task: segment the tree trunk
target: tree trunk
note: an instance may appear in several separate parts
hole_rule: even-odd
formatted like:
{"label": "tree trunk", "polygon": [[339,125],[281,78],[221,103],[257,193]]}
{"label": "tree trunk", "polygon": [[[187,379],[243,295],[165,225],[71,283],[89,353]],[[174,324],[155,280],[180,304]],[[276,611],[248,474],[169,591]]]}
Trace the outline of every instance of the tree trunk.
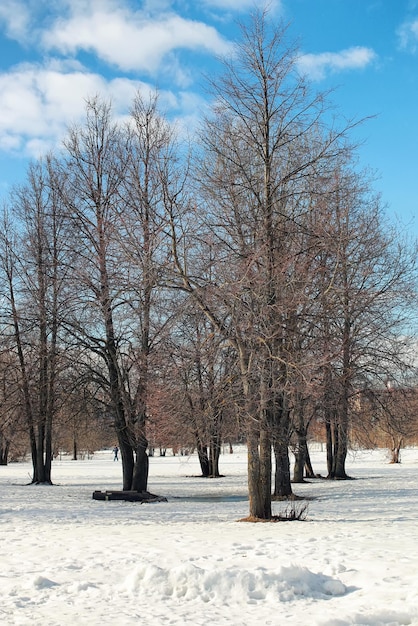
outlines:
{"label": "tree trunk", "polygon": [[327,442],[327,452],[328,478],[344,480],[349,478],[345,470],[345,465],[348,448],[348,428],[347,421],[342,413],[338,416],[334,413],[330,421],[326,422]]}
{"label": "tree trunk", "polygon": [[294,454],[295,456],[295,460],[293,476],[293,483],[304,483],[304,473],[306,464],[307,444],[307,436],[306,429],[296,429],[297,440],[296,447]]}
{"label": "tree trunk", "polygon": [[272,515],[271,504],[271,442],[269,433],[265,430],[258,431],[252,426],[247,439],[248,469],[249,518],[270,520]]}
{"label": "tree trunk", "polygon": [[[345,469],[345,464],[348,451],[348,433],[349,413],[348,384],[344,382],[343,385],[338,410],[338,414],[336,414],[334,430],[335,430],[335,444],[334,469],[333,478],[343,480],[349,478]],[[346,368],[348,371],[348,366]]]}
{"label": "tree trunk", "polygon": [[208,450],[207,446],[203,445],[200,440],[200,438],[196,435],[197,441],[197,449],[198,457],[202,474],[203,477],[207,478],[210,473],[209,461]]}
{"label": "tree trunk", "polygon": [[33,470],[33,478],[35,477],[37,461],[37,447],[34,420],[30,390],[25,358],[22,342],[20,327],[19,316],[16,304],[13,281],[13,271],[8,272],[8,283],[13,322],[14,337],[17,349],[20,369],[20,373],[22,380],[22,386],[24,405],[24,410],[28,431],[30,445]]}
{"label": "tree trunk", "polygon": [[0,438],[0,465],[4,466],[8,464],[8,457],[10,442],[1,433]]}
{"label": "tree trunk", "polygon": [[136,456],[132,480],[131,490],[141,492],[146,492],[148,484],[149,464],[149,458],[146,451],[148,443],[144,435],[140,435],[136,450]]}
{"label": "tree trunk", "polygon": [[305,415],[305,407],[306,401],[304,397],[301,393],[296,392],[295,397],[295,407],[293,412],[294,416],[293,420],[294,426],[294,431],[297,439],[294,451],[295,461],[294,465],[293,480],[294,483],[300,483],[304,482],[304,472],[306,460],[307,446],[307,434],[309,421],[306,424]]}
{"label": "tree trunk", "polygon": [[344,304],[344,320],[343,335],[342,339],[343,343],[343,368],[341,380],[341,390],[339,394],[338,412],[335,422],[336,426],[335,431],[338,436],[336,443],[334,479],[347,479],[345,465],[348,449],[349,404],[350,385],[352,380],[351,363],[352,338],[351,333],[350,291],[348,281],[348,271],[345,257],[343,257]]}
{"label": "tree trunk", "polygon": [[290,465],[287,440],[286,442],[282,437],[275,440],[273,445],[275,457],[275,476],[274,497],[287,498],[293,494],[292,490],[290,474]]}
{"label": "tree trunk", "polygon": [[400,451],[403,444],[403,438],[401,437],[395,438],[397,437],[392,436],[391,460],[390,463],[393,464],[397,464],[401,463],[400,455]]}
{"label": "tree trunk", "polygon": [[275,407],[274,412],[274,423],[273,446],[275,458],[275,477],[274,496],[280,498],[287,498],[292,495],[292,491],[290,471],[289,450],[290,430],[289,422],[290,418],[290,412],[283,408],[284,400],[282,397],[280,405]]}
{"label": "tree trunk", "polygon": [[[141,463],[141,445],[136,450],[137,456],[140,462],[134,462],[135,437],[132,432],[132,427],[128,422],[122,396],[122,390],[120,384],[120,377],[118,367],[118,357],[111,313],[110,299],[106,296],[103,311],[105,320],[107,345],[106,351],[110,388],[110,395],[114,412],[114,423],[121,455],[123,480],[123,490],[132,490],[134,481],[134,472],[136,472],[136,482],[140,484],[139,474]],[[108,288],[108,282],[103,278],[103,283]],[[108,295],[108,290],[103,286],[103,291]]]}
{"label": "tree trunk", "polygon": [[348,444],[347,423],[341,423],[337,425],[336,432],[338,433],[337,444],[334,461],[334,467],[333,478],[337,479],[341,479],[345,480],[349,477],[346,473],[345,466],[348,448]]}
{"label": "tree trunk", "polygon": [[127,427],[119,420],[115,422],[115,427],[118,440],[119,449],[120,449],[122,465],[122,477],[123,489],[124,491],[132,489],[133,476],[134,472],[134,455],[132,446],[127,434]]}
{"label": "tree trunk", "polygon": [[219,433],[217,433],[211,437],[209,449],[209,477],[213,478],[217,478],[220,476],[219,469],[219,460],[221,448],[221,442]]}
{"label": "tree trunk", "polygon": [[306,445],[305,456],[305,477],[308,478],[313,478],[316,476],[315,475],[311,461],[308,444],[306,440],[305,445]]}
{"label": "tree trunk", "polygon": [[304,475],[305,463],[304,452],[298,445],[294,453],[295,458],[293,476],[293,483],[304,483]]}
{"label": "tree trunk", "polygon": [[325,424],[326,428],[326,446],[327,468],[327,477],[332,479],[333,475],[334,460],[333,445],[333,441],[331,420],[329,415],[327,415]]}

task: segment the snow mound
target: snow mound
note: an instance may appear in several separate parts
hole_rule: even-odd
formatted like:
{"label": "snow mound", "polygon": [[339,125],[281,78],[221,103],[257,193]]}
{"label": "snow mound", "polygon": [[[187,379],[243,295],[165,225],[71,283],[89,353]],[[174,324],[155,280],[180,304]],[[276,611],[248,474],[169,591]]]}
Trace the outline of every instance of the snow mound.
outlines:
{"label": "snow mound", "polygon": [[46,589],[51,588],[57,586],[57,583],[41,575],[38,575],[33,579],[32,584],[36,589]]}
{"label": "snow mound", "polygon": [[283,567],[276,571],[269,571],[263,568],[256,568],[252,571],[233,568],[222,570],[206,570],[191,564],[185,564],[169,569],[165,569],[152,564],[143,565],[136,568],[125,580],[123,586],[124,590],[133,594],[192,601],[198,599],[205,602],[230,604],[246,602],[252,604],[269,598],[273,601],[287,602],[295,600],[300,597],[325,599],[334,596],[343,596],[346,592],[346,587],[338,580],[324,574],[316,574],[306,568],[298,566]]}

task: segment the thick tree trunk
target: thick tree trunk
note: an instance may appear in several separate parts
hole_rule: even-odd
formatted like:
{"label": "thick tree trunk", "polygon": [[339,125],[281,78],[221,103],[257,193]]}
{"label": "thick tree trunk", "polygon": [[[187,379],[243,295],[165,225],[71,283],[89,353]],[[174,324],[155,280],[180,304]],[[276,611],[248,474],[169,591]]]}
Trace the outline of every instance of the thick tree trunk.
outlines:
{"label": "thick tree trunk", "polygon": [[345,468],[346,459],[348,450],[348,441],[347,428],[346,424],[338,424],[337,429],[338,434],[337,445],[334,461],[335,461],[334,466],[333,478],[338,479],[347,479],[348,477]]}
{"label": "thick tree trunk", "polygon": [[202,474],[203,477],[207,478],[210,474],[210,468],[208,452],[208,448],[199,441],[198,441],[197,445],[197,449],[198,457]]}
{"label": "thick tree trunk", "polygon": [[396,438],[394,435],[392,438],[391,459],[390,463],[393,464],[397,464],[401,463],[400,455],[400,451],[403,444],[403,438],[401,437]]}
{"label": "thick tree trunk", "polygon": [[134,460],[135,437],[131,432],[131,428],[126,418],[126,413],[122,398],[122,391],[119,384],[119,376],[117,364],[117,354],[116,345],[113,332],[113,323],[110,317],[107,321],[106,327],[108,347],[107,346],[109,379],[110,385],[110,394],[114,415],[114,423],[120,451],[122,464],[123,490],[133,490],[133,478],[136,464]]}
{"label": "thick tree trunk", "polygon": [[45,421],[41,419],[37,426],[36,443],[36,451],[35,462],[32,481],[33,484],[52,484],[51,473],[51,463],[52,449],[49,449],[49,455],[47,447],[45,432]]}
{"label": "thick tree trunk", "polygon": [[391,459],[390,463],[393,464],[398,464],[401,462],[400,457],[400,447],[396,447],[391,449]]}
{"label": "thick tree trunk", "polygon": [[271,442],[269,433],[265,430],[258,431],[252,427],[247,439],[248,469],[249,518],[270,520],[272,516],[271,503]]}
{"label": "thick tree trunk", "polygon": [[288,443],[284,439],[280,438],[275,441],[273,445],[275,457],[275,473],[274,496],[280,498],[288,498],[293,494],[292,490],[290,472],[290,465],[288,447]]}
{"label": "thick tree trunk", "polygon": [[295,457],[294,469],[293,476],[293,483],[300,483],[304,482],[304,475],[307,457],[306,458],[307,452],[307,436],[306,429],[299,429],[296,431],[297,439],[296,448],[294,453]]}
{"label": "thick tree trunk", "polygon": [[347,423],[344,419],[344,416],[337,416],[333,415],[332,421],[326,423],[327,433],[327,452],[328,478],[344,480],[349,478],[345,470],[345,466],[348,449],[348,432]]}
{"label": "thick tree trunk", "polygon": [[297,447],[294,453],[295,458],[293,474],[293,483],[304,483],[304,472],[305,464],[304,451]]}
{"label": "thick tree trunk", "polygon": [[219,433],[211,437],[210,445],[209,450],[209,477],[213,478],[217,478],[220,476],[219,469],[219,460],[221,448],[221,443]]}
{"label": "thick tree trunk", "polygon": [[132,480],[131,490],[142,492],[147,492],[149,469],[149,458],[146,451],[148,443],[144,435],[139,438],[139,441],[136,447],[136,456]]}
{"label": "thick tree trunk", "polygon": [[126,427],[115,424],[116,428],[116,432],[118,439],[118,443],[120,451],[122,464],[122,476],[123,490],[131,490],[132,486],[134,469],[134,455],[132,446],[127,436]]}
{"label": "thick tree trunk", "polygon": [[283,400],[280,407],[276,407],[275,414],[275,425],[273,439],[273,446],[275,458],[275,469],[274,496],[277,498],[289,498],[292,494],[289,454],[290,432],[289,424],[290,414],[288,411],[283,409]]}

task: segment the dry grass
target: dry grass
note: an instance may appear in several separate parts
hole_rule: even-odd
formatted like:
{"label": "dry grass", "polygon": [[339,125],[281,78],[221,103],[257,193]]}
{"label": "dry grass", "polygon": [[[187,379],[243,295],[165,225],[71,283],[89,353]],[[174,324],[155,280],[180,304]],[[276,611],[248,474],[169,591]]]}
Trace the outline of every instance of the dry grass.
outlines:
{"label": "dry grass", "polygon": [[307,517],[308,509],[308,503],[297,507],[295,503],[290,504],[284,511],[284,512],[277,515],[273,515],[270,519],[266,519],[250,516],[238,520],[239,522],[262,523],[274,523],[288,521],[305,521]]}

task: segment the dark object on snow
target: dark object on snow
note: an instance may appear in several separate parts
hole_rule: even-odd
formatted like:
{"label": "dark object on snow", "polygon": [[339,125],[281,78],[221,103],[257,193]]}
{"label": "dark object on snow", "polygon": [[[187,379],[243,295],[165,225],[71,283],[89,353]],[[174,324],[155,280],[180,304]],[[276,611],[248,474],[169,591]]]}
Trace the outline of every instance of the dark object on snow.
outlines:
{"label": "dark object on snow", "polygon": [[132,502],[148,503],[155,502],[167,502],[167,499],[165,497],[152,494],[148,492],[126,491],[99,491],[95,490],[93,494],[92,498],[96,500],[108,501],[109,500],[122,500]]}

